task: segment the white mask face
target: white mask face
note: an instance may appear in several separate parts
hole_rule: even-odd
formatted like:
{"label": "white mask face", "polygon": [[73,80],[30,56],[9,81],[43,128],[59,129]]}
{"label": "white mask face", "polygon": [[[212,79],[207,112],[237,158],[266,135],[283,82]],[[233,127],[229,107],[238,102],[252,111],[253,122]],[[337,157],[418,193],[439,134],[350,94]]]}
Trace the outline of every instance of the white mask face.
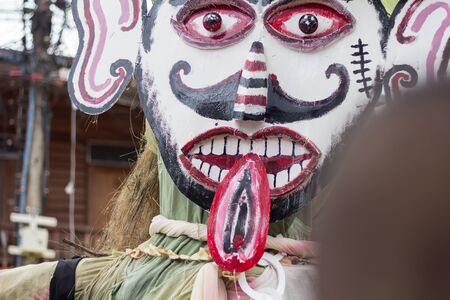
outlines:
{"label": "white mask face", "polygon": [[220,1],[189,0],[185,1],[164,1],[155,3],[150,15],[151,22],[144,29],[137,73],[143,107],[156,135],[162,156],[170,174],[181,191],[203,208],[209,209],[216,189],[234,163],[243,155],[252,152],[260,156],[266,168],[272,201],[272,220],[281,219],[303,206],[309,201],[304,192],[314,173],[318,170],[340,136],[370,101],[377,68],[383,60],[380,44],[380,21],[375,7],[367,1],[271,1],[250,1],[244,0]]}

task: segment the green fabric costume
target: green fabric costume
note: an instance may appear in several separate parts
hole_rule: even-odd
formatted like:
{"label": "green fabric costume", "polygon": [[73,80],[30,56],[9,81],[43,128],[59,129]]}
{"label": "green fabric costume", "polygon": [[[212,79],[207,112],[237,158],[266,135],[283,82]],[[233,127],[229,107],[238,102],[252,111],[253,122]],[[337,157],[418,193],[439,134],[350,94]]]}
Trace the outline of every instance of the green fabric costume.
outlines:
{"label": "green fabric costume", "polygon": [[[145,257],[138,259],[133,259],[126,255],[118,255],[113,259],[103,259],[101,264],[94,259],[82,261],[77,269],[77,291],[76,295],[78,299],[189,299],[196,275],[204,263],[200,262],[182,262],[156,257]],[[206,224],[209,214],[184,196],[176,187],[165,168],[161,159],[159,159],[160,201],[160,211],[163,216],[173,219]],[[150,244],[170,250],[178,254],[192,255],[198,251],[200,247],[206,247],[205,243],[183,236],[173,238],[158,234],[153,236],[146,242],[138,247],[142,249]],[[272,234],[282,233],[286,236],[290,232],[292,238],[306,238],[309,233],[309,226],[305,225],[299,217],[310,216],[307,209],[283,222],[275,224],[271,230]],[[100,272],[92,278],[91,272]]]}

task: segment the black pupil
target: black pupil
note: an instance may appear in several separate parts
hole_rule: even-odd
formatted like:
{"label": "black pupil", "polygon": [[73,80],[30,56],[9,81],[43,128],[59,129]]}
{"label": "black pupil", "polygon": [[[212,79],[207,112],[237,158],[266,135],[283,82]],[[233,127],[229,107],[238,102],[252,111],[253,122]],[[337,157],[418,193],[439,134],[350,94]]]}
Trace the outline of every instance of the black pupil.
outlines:
{"label": "black pupil", "polygon": [[312,14],[306,14],[301,17],[299,21],[299,27],[302,32],[306,34],[312,34],[317,31],[318,27],[318,20],[316,16]]}
{"label": "black pupil", "polygon": [[222,19],[220,15],[217,13],[213,12],[205,15],[203,19],[203,25],[206,30],[210,32],[217,32],[221,27],[222,23]]}

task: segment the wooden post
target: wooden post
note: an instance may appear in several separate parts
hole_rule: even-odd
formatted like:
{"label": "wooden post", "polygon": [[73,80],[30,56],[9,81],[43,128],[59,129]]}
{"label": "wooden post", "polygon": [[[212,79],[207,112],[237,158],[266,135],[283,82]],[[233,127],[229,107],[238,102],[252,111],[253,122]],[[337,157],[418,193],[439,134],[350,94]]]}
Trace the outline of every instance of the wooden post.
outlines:
{"label": "wooden post", "polygon": [[44,118],[47,105],[47,101],[45,88],[41,82],[49,75],[51,63],[47,52],[50,44],[51,23],[52,15],[50,8],[51,0],[35,0],[36,6],[32,19],[32,24],[31,28],[33,40],[33,46],[31,64],[31,75],[30,92],[34,93],[36,107],[35,111],[32,138],[30,150],[30,166],[28,178],[27,197],[27,205],[34,213],[42,213],[42,204],[44,185],[44,179],[45,153],[46,149],[45,144],[45,136],[46,132],[45,127],[46,121]]}

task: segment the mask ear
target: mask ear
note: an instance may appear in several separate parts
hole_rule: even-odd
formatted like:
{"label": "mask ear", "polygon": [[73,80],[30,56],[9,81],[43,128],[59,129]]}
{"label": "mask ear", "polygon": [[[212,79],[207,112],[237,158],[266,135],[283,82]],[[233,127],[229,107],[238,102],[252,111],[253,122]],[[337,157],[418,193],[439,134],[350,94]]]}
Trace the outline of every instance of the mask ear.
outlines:
{"label": "mask ear", "polygon": [[70,74],[68,83],[69,95],[74,105],[82,111],[91,114],[99,114],[109,109],[118,99],[126,87],[132,76],[137,57],[139,44],[141,39],[142,24],[141,17],[141,2],[147,0],[73,0],[72,4],[73,14],[79,37],[79,47]]}

